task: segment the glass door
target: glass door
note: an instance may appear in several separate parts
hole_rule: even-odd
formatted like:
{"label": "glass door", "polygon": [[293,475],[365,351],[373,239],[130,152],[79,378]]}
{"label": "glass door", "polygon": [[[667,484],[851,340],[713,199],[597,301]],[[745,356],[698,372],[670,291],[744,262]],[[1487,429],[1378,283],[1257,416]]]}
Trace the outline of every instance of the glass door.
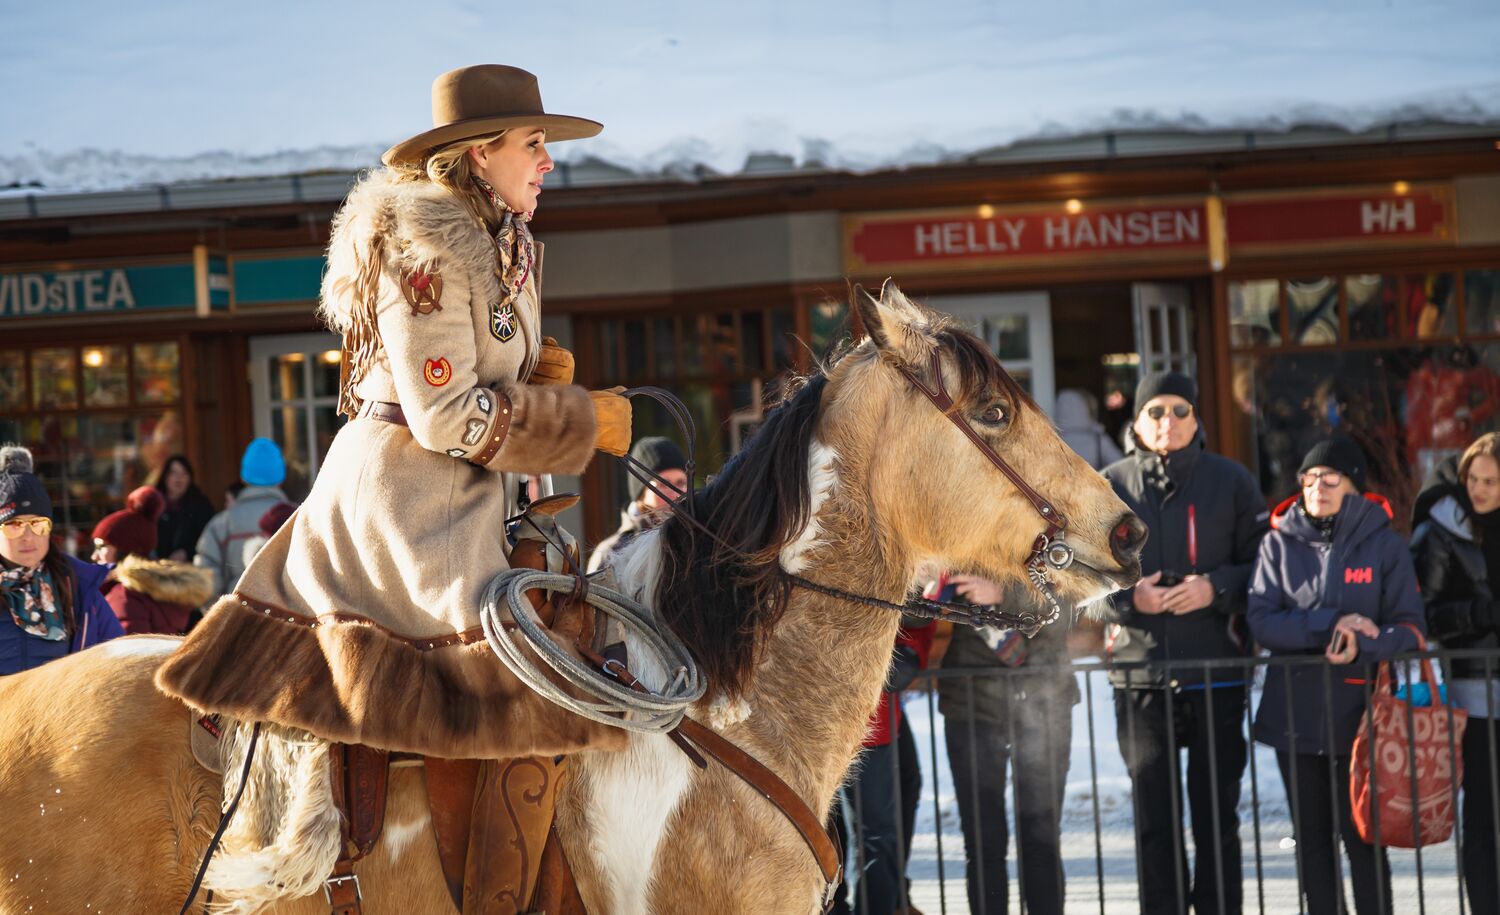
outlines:
{"label": "glass door", "polygon": [[250,348],[252,396],[255,436],[273,439],[281,448],[288,469],[284,489],[290,499],[304,499],[343,419],[337,414],[340,362],[339,338],[329,333],[312,333],[252,338]]}
{"label": "glass door", "polygon": [[1159,371],[1173,371],[1196,377],[1196,354],[1193,342],[1191,297],[1187,286],[1181,284],[1135,283],[1132,287],[1135,330],[1141,375]]}
{"label": "glass door", "polygon": [[989,344],[1008,371],[1031,395],[1044,412],[1051,416],[1054,404],[1055,388],[1050,302],[1047,292],[1035,292],[931,297],[923,301],[931,308],[954,316]]}

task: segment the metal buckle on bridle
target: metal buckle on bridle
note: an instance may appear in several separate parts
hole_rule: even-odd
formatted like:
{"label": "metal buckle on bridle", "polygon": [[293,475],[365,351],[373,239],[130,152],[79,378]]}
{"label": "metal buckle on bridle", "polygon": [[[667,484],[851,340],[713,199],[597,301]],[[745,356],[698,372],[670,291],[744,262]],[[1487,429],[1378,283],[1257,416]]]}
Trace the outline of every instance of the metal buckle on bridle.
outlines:
{"label": "metal buckle on bridle", "polygon": [[362,902],[362,892],[358,875],[354,874],[331,876],[324,881],[323,888],[328,904],[333,905],[332,892],[331,886],[352,882],[354,887],[356,902]]}

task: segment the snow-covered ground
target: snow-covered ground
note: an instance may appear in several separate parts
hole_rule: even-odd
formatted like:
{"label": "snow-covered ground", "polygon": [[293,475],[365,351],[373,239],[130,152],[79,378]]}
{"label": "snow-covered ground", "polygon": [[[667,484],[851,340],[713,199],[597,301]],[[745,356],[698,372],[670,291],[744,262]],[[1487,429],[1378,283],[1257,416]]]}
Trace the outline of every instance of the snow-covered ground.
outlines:
{"label": "snow-covered ground", "polygon": [[[1112,694],[1103,673],[1079,674],[1085,700],[1074,708],[1072,753],[1062,825],[1068,911],[1117,915],[1139,912],[1128,776],[1117,746]],[[927,693],[913,693],[905,702],[922,762],[923,791],[909,867],[913,903],[927,915],[969,913],[964,886],[963,844],[943,733],[944,721]],[[1255,755],[1259,807],[1252,805],[1248,767],[1241,806],[1245,911],[1269,913],[1298,912],[1296,871],[1288,804],[1272,750],[1257,745]],[[1455,842],[1449,842],[1421,850],[1422,881],[1419,901],[1416,852],[1396,849],[1390,850],[1395,908],[1403,912],[1454,913],[1459,911]],[[1010,852],[1012,913],[1019,913],[1014,844]],[[1346,869],[1346,899],[1353,902]],[[1015,808],[1008,788],[1008,813]],[[1096,798],[1100,829],[1095,833]],[[1194,853],[1188,833],[1190,863]],[[1093,739],[1091,760],[1090,717]]]}

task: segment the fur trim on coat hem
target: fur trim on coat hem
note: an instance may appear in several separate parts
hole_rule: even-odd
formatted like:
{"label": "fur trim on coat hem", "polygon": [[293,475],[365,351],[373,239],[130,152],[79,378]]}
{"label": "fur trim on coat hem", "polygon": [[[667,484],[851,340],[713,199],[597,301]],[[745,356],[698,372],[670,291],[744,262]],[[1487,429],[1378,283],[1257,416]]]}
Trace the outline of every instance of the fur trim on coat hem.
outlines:
{"label": "fur trim on coat hem", "polygon": [[448,758],[504,758],[566,754],[588,749],[622,749],[626,742],[626,732],[587,720],[557,707],[524,685],[501,663],[481,636],[476,644],[461,638],[431,649],[350,615],[312,619],[228,597],[219,601],[185,643],[156,670],[157,688],[193,707],[248,721],[259,720],[304,730],[326,740]]}

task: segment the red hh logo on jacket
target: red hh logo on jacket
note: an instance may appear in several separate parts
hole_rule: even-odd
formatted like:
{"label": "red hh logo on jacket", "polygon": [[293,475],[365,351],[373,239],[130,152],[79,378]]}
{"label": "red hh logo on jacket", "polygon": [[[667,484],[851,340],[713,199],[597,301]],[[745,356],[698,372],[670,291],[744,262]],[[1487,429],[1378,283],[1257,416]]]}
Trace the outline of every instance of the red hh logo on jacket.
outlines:
{"label": "red hh logo on jacket", "polygon": [[1355,568],[1350,567],[1345,569],[1345,584],[1371,584],[1373,580],[1373,567]]}

